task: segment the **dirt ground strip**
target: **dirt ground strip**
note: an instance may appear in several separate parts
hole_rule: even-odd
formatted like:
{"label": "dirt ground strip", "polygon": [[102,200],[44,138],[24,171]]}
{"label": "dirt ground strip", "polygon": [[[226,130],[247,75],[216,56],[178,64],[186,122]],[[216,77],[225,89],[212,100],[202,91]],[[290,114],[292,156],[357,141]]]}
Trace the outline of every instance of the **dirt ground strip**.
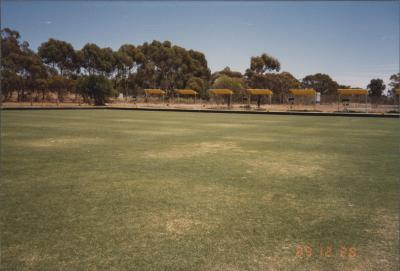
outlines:
{"label": "dirt ground strip", "polygon": [[[271,111],[285,112],[287,111],[294,112],[298,111],[317,112],[343,112],[366,113],[398,113],[400,106],[398,105],[380,105],[368,104],[367,107],[363,104],[354,104],[346,110],[342,106],[335,103],[331,104],[305,105],[297,105],[291,106],[287,104],[279,104],[263,105],[258,109],[256,105],[252,105],[249,109],[244,107],[243,104],[233,104],[229,109],[226,104],[200,103],[193,104],[187,103],[126,103],[123,102],[119,103],[110,103],[106,105],[110,107],[133,108],[149,108],[172,109],[201,110],[221,110],[258,111],[262,112]],[[58,105],[55,103],[34,103],[32,104],[28,102],[24,103],[7,102],[2,104],[2,108],[29,107],[68,107],[89,108],[94,106],[85,104],[69,103],[61,103]]]}

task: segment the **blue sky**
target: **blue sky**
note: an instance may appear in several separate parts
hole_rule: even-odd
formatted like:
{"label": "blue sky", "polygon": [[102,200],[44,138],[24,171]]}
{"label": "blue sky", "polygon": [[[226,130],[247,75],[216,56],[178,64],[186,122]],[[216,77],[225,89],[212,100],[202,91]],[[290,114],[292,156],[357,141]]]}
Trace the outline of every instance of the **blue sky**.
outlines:
{"label": "blue sky", "polygon": [[28,41],[34,50],[44,41],[51,37],[68,41],[78,50],[87,42],[92,42],[104,47],[118,48],[125,43],[140,44],[145,41],[160,40],[169,40],[175,44],[205,53],[211,70],[216,71],[228,66],[235,70],[243,72],[249,67],[250,57],[266,52],[279,59],[283,70],[291,72],[294,76],[300,79],[306,75],[320,72],[329,74],[336,81],[356,87],[365,87],[371,78],[383,78],[387,83],[390,75],[399,72],[399,2],[313,2],[236,2],[181,2],[78,1],[2,1],[1,27],[9,27],[19,31],[23,40]]}

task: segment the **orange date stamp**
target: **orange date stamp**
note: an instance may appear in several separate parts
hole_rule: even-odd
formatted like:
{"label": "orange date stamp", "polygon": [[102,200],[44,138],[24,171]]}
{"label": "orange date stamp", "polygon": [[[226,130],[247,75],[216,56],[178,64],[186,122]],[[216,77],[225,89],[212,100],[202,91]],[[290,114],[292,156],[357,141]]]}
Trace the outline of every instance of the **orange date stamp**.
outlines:
{"label": "orange date stamp", "polygon": [[333,245],[329,245],[314,247],[310,245],[297,245],[296,248],[295,252],[295,256],[299,258],[320,257],[331,257],[352,258],[356,258],[358,254],[358,252],[356,248],[352,246],[344,246],[334,247]]}

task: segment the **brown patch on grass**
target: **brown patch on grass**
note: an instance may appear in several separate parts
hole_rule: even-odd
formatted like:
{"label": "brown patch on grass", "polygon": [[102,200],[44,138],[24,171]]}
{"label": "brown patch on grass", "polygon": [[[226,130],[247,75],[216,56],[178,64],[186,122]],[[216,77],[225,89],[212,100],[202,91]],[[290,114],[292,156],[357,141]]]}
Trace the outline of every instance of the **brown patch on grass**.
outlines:
{"label": "brown patch on grass", "polygon": [[383,239],[392,241],[393,240],[393,236],[399,236],[399,230],[400,232],[399,225],[399,220],[397,215],[397,217],[392,215],[389,215],[384,213],[382,214],[378,214],[376,217],[376,222],[380,225],[377,230],[377,234]]}
{"label": "brown patch on grass", "polygon": [[206,123],[208,124],[203,124],[201,125],[209,127],[224,128],[245,128],[252,127],[255,125],[249,124],[251,125],[247,124],[227,123]]}
{"label": "brown patch on grass", "polygon": [[203,224],[200,221],[187,218],[183,217],[179,218],[177,218],[169,220],[166,222],[166,228],[167,232],[174,234],[178,234],[179,235],[187,233],[191,231],[195,231],[195,228],[199,227]]}
{"label": "brown patch on grass", "polygon": [[33,250],[32,250],[28,253],[24,253],[19,256],[19,259],[23,262],[26,267],[33,268],[42,260],[43,260],[43,256],[38,253],[37,251]]}
{"label": "brown patch on grass", "polygon": [[154,229],[158,229],[159,232],[163,234],[167,234],[174,237],[182,235],[207,233],[212,227],[211,225],[201,220],[202,219],[192,217],[191,215],[179,213],[175,211],[166,211],[161,213],[153,214],[148,214],[146,221],[146,226]]}
{"label": "brown patch on grass", "polygon": [[254,151],[247,151],[239,146],[234,142],[201,142],[203,143],[191,144],[179,145],[175,146],[163,151],[151,152],[147,152],[146,156],[150,158],[157,158],[176,159],[187,158],[204,155],[210,154],[214,154],[222,152],[230,151],[235,152],[256,152]]}
{"label": "brown patch on grass", "polygon": [[287,161],[275,161],[255,159],[248,159],[244,161],[248,166],[254,170],[259,171],[266,171],[275,175],[294,176],[307,176],[311,177],[318,172],[324,170],[321,166],[305,161],[300,160],[295,162]]}
{"label": "brown patch on grass", "polygon": [[238,188],[231,186],[226,185],[210,184],[195,184],[192,188],[193,193],[192,197],[197,199],[200,202],[206,202],[209,208],[215,209],[219,204],[226,204],[235,206],[238,204],[247,202],[252,195],[250,193]]}
{"label": "brown patch on grass", "polygon": [[301,177],[314,177],[319,174],[324,172],[326,170],[326,166],[340,162],[340,157],[334,154],[327,154],[316,152],[301,152],[303,151],[291,152],[282,151],[280,152],[265,152],[263,156],[246,157],[243,162],[251,173],[265,173],[269,175],[287,176],[294,177],[298,176]]}
{"label": "brown patch on grass", "polygon": [[[259,255],[254,255],[254,256],[251,260],[251,265],[252,267],[248,270],[264,270],[268,271],[289,270],[298,270],[299,267],[298,262],[296,265],[296,260],[298,260],[294,255],[286,256],[278,255],[280,256],[270,255],[265,255],[257,256]],[[305,269],[304,270],[316,271],[319,269]]]}
{"label": "brown patch on grass", "polygon": [[24,266],[24,268],[31,270],[36,270],[37,266],[42,262],[48,259],[50,255],[41,253],[36,249],[29,248],[29,249],[23,245],[14,245],[2,251],[2,258],[4,258],[3,264],[5,267],[7,263],[7,259],[12,258],[17,258],[20,263]]}
{"label": "brown patch on grass", "polygon": [[280,194],[275,193],[266,191],[268,192],[263,193],[262,200],[267,203],[274,202],[278,199],[281,200],[285,200],[285,203],[287,200],[287,204],[291,204],[290,203],[294,206],[298,203],[296,202],[297,198],[296,195],[290,193]]}
{"label": "brown patch on grass", "polygon": [[156,136],[161,135],[186,135],[194,132],[194,130],[181,128],[167,128],[169,129],[155,130],[126,130],[120,131],[125,134],[138,135],[152,135]]}
{"label": "brown patch on grass", "polygon": [[[261,248],[254,246],[248,249],[244,252],[247,254],[245,259],[242,259],[234,263],[223,263],[219,262],[210,264],[210,268],[206,268],[209,270],[262,270],[269,271],[292,270],[299,270],[299,259],[295,257],[295,245],[290,242],[282,244],[283,245],[278,247],[275,247],[274,251],[266,251]],[[309,268],[303,269],[300,270],[320,270],[318,269],[313,269]]]}
{"label": "brown patch on grass", "polygon": [[247,138],[236,136],[227,136],[223,138],[229,140],[238,140],[252,142],[268,143],[277,142],[277,140],[272,138],[264,137],[266,136],[260,137],[245,137]]}
{"label": "brown patch on grass", "polygon": [[55,148],[73,147],[78,145],[95,144],[100,144],[102,141],[102,139],[97,137],[96,138],[80,137],[76,137],[74,138],[49,138],[26,141],[21,142],[22,144],[30,147],[41,148],[50,148],[57,147]]}
{"label": "brown patch on grass", "polygon": [[388,214],[385,210],[381,209],[376,211],[376,214],[373,218],[373,227],[366,230],[371,236],[375,236],[375,238],[371,239],[367,244],[361,247],[357,247],[357,256],[353,259],[353,263],[349,266],[345,266],[340,270],[349,271],[370,271],[377,270],[378,265],[380,270],[397,270],[398,267],[399,255],[397,255],[398,249],[398,244],[396,238],[399,234],[399,225],[398,214]]}
{"label": "brown patch on grass", "polygon": [[180,124],[180,122],[178,121],[157,120],[141,119],[132,119],[124,118],[120,118],[118,119],[112,119],[112,121],[117,122],[128,123],[132,123],[149,124],[169,124],[167,125],[174,124]]}
{"label": "brown patch on grass", "polygon": [[241,269],[236,266],[232,264],[219,264],[219,265],[211,267],[212,268],[208,270],[215,271],[238,271]]}

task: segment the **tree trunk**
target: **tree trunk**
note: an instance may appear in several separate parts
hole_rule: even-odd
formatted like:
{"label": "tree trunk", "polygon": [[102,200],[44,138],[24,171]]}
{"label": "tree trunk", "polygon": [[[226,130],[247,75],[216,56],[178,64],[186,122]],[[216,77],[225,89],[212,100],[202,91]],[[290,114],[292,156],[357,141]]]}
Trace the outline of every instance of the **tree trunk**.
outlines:
{"label": "tree trunk", "polygon": [[21,91],[20,89],[19,99],[18,97],[18,102],[22,102],[25,90],[24,92],[23,88]]}
{"label": "tree trunk", "polygon": [[128,91],[127,88],[127,78],[125,78],[124,85],[124,90],[125,102],[127,102]]}

